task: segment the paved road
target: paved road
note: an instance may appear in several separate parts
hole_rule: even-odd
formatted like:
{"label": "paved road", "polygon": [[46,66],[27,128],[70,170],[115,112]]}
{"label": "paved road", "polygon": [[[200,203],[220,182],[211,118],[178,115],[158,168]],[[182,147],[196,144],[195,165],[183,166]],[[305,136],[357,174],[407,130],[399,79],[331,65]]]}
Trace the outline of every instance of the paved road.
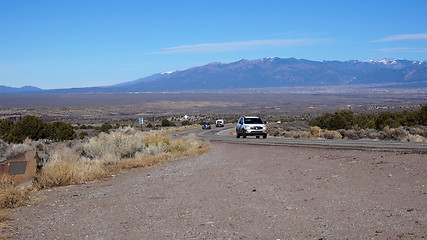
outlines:
{"label": "paved road", "polygon": [[[274,146],[281,145],[296,147],[309,147],[335,149],[345,149],[360,150],[365,149],[387,151],[407,151],[423,153],[427,153],[427,143],[415,143],[391,141],[342,140],[312,139],[302,139],[274,138],[270,137],[266,139],[251,137],[245,139],[241,138],[235,138],[234,129],[234,125],[227,125],[223,128],[214,128],[210,130],[196,129],[190,130],[203,138],[212,141],[217,141],[231,143],[239,143]],[[182,133],[187,134],[188,132]]]}

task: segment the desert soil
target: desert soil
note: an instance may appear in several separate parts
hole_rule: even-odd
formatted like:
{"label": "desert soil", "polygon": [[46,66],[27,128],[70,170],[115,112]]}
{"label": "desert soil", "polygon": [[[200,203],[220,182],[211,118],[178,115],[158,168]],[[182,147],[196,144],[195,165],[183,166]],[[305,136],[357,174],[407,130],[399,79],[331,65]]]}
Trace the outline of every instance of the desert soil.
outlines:
{"label": "desert soil", "polygon": [[416,239],[427,238],[427,159],[426,154],[353,150],[297,148],[282,146],[255,146],[251,145],[218,143],[212,142],[210,151],[204,155],[177,160],[149,169],[134,169],[113,177],[108,180],[41,191],[33,194],[37,201],[28,206],[13,210],[11,225],[17,239]]}

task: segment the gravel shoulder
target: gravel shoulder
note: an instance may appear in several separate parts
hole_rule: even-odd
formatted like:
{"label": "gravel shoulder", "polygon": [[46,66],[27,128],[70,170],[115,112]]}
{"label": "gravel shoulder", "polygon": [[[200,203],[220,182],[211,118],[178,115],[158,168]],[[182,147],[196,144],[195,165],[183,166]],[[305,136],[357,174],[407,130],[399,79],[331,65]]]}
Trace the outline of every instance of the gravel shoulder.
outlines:
{"label": "gravel shoulder", "polygon": [[211,151],[200,156],[177,160],[149,169],[135,169],[122,173],[107,180],[75,186],[64,187],[33,193],[37,201],[29,206],[13,210],[11,223],[16,239],[322,239],[416,239],[427,238],[427,154],[405,152],[326,149],[280,146],[262,146],[211,142]]}

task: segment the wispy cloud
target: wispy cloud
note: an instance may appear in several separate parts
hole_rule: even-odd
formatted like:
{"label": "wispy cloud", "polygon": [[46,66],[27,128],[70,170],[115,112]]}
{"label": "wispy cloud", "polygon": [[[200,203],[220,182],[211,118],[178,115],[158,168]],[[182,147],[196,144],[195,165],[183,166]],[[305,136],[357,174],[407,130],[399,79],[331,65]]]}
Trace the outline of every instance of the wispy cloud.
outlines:
{"label": "wispy cloud", "polygon": [[421,33],[419,34],[404,34],[391,36],[383,38],[378,40],[374,40],[373,42],[384,42],[403,41],[427,41],[427,33]]}
{"label": "wispy cloud", "polygon": [[238,41],[233,42],[213,43],[206,43],[191,45],[186,45],[164,48],[159,51],[150,53],[153,54],[178,54],[201,53],[206,53],[225,52],[241,50],[249,50],[263,48],[292,47],[290,46],[305,46],[310,45],[317,44],[328,41],[324,39],[302,38],[300,39],[284,39],[262,40]]}
{"label": "wispy cloud", "polygon": [[420,53],[427,53],[427,48],[408,48],[402,47],[400,48],[388,48],[376,49],[379,51],[388,53],[397,52],[403,52]]}

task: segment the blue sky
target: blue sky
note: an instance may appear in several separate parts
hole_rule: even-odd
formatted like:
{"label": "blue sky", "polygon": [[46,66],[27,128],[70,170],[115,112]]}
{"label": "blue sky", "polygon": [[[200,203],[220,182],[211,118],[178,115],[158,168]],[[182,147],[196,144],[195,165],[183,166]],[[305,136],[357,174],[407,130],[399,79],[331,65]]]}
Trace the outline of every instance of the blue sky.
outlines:
{"label": "blue sky", "polygon": [[256,59],[271,56],[286,58],[291,57],[313,60],[364,60],[388,58],[403,58],[411,60],[427,60],[427,1],[392,1],[330,1],[326,0],[318,1],[233,1],[227,0],[205,1],[201,0],[189,1],[128,1],[86,0],[60,1],[54,0],[48,1],[0,0],[0,85],[19,87],[30,85],[46,89],[110,85],[130,81],[156,73],[199,66],[212,62],[230,62],[242,59]]}

